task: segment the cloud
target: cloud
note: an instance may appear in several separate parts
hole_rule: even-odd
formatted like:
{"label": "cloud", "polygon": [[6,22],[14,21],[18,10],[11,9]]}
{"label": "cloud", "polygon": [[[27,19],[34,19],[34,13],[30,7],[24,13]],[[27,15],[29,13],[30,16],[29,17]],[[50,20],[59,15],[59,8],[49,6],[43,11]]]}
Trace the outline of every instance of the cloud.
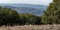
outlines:
{"label": "cloud", "polygon": [[53,0],[0,0],[0,3],[18,3],[29,4],[38,4],[47,5]]}

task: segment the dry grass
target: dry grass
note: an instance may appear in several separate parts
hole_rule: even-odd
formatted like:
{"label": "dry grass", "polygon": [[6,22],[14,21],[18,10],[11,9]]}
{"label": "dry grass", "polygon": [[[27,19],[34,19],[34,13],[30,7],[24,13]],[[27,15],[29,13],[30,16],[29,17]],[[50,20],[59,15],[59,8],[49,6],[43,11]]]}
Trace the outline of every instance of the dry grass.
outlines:
{"label": "dry grass", "polygon": [[0,27],[0,30],[60,30],[60,25],[25,25],[23,26],[14,26],[10,27],[12,26],[6,26],[8,27],[4,26]]}

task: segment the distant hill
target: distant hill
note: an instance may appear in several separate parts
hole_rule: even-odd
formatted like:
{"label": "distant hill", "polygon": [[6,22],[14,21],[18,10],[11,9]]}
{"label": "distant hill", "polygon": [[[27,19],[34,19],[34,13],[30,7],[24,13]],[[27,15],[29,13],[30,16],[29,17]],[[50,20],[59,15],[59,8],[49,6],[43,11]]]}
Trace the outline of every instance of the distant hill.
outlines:
{"label": "distant hill", "polygon": [[43,12],[46,10],[47,6],[43,5],[39,5],[27,4],[0,4],[0,6],[5,7],[11,8],[14,9],[19,13],[30,13],[41,16],[42,14],[43,16]]}

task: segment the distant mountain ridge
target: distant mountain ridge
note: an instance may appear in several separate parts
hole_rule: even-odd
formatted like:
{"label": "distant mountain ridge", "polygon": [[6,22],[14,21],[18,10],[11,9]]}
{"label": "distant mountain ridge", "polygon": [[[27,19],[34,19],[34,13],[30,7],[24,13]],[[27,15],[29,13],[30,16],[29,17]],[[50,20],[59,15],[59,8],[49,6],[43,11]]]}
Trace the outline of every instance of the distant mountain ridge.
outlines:
{"label": "distant mountain ridge", "polygon": [[14,9],[19,13],[30,13],[41,16],[42,14],[43,16],[43,12],[46,10],[47,6],[42,5],[38,5],[26,4],[0,4],[0,6],[7,7]]}

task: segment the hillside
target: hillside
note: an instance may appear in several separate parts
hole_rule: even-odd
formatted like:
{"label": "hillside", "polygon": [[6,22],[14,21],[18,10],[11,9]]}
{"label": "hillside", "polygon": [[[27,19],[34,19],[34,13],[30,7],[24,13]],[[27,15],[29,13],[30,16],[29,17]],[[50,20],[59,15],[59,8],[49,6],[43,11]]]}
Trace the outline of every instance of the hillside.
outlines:
{"label": "hillside", "polygon": [[38,5],[26,4],[0,4],[0,6],[7,7],[14,9],[19,13],[30,13],[41,16],[42,14],[43,16],[43,12],[46,10],[47,6],[43,5]]}

